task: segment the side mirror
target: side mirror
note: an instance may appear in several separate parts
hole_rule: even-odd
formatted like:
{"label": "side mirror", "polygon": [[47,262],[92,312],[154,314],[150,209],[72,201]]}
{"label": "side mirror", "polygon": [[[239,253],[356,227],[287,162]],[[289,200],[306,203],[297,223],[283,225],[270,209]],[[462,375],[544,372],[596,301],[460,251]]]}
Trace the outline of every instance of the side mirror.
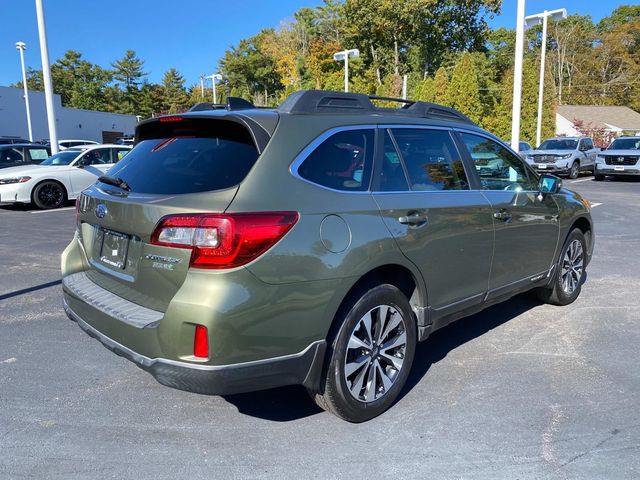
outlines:
{"label": "side mirror", "polygon": [[89,164],[89,162],[86,158],[82,158],[74,165],[79,168],[83,168]]}
{"label": "side mirror", "polygon": [[538,188],[540,195],[549,194],[554,194],[559,192],[562,187],[562,181],[558,176],[548,174],[544,174],[540,176]]}

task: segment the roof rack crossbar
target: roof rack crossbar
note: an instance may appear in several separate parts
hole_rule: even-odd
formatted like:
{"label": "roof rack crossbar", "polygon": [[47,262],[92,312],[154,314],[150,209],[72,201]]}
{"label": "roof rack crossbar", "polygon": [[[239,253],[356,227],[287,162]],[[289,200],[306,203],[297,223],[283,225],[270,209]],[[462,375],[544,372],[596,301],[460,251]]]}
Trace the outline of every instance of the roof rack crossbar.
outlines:
{"label": "roof rack crossbar", "polygon": [[[475,123],[465,115],[455,109],[428,102],[389,97],[369,95],[358,93],[352,93],[316,90],[302,90],[293,93],[276,109],[280,112],[294,114],[316,114],[320,113],[335,114],[361,113],[384,114],[392,114],[439,120],[455,121],[475,125]],[[373,101],[380,101],[402,103],[401,108],[379,107],[374,105]]]}

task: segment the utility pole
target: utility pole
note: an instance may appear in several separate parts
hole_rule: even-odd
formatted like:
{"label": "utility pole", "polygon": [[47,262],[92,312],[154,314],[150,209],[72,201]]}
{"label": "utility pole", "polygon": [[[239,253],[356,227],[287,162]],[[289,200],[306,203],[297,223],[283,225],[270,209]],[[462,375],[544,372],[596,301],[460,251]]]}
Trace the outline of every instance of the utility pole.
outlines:
{"label": "utility pole", "polygon": [[21,65],[23,82],[25,105],[27,118],[29,141],[33,143],[33,137],[31,121],[30,106],[29,101],[27,81],[24,58],[24,51],[26,48],[26,44],[23,42],[17,42],[15,47],[19,50],[20,54]]}
{"label": "utility pole", "polygon": [[520,131],[521,100],[523,59],[524,37],[525,13],[525,0],[518,0],[517,7],[515,52],[514,67],[513,101],[512,116],[511,147],[517,152],[519,152]]}
{"label": "utility pole", "polygon": [[43,76],[48,123],[50,145],[52,154],[58,153],[59,148],[56,127],[56,122],[53,98],[53,92],[49,60],[47,40],[43,5],[41,0],[35,0],[41,55]]}
{"label": "utility pole", "polygon": [[527,16],[525,20],[526,27],[530,27],[542,23],[543,27],[542,34],[541,57],[539,83],[537,120],[536,141],[536,147],[540,145],[541,139],[542,118],[544,86],[545,68],[548,18],[550,17],[557,21],[567,17],[567,10],[565,8],[549,11],[545,10],[544,12],[538,14]]}

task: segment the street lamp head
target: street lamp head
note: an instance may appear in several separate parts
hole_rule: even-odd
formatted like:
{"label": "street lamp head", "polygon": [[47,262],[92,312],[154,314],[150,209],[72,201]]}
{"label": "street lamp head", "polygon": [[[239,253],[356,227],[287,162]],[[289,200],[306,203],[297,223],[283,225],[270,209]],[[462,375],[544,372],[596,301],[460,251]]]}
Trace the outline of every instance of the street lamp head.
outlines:
{"label": "street lamp head", "polygon": [[564,19],[567,17],[567,11],[564,7],[560,9],[546,11],[536,14],[530,15],[525,17],[525,24],[526,28],[530,28],[537,25],[543,23],[544,18],[550,18],[556,21]]}
{"label": "street lamp head", "polygon": [[23,42],[16,42],[15,47],[20,50],[25,50],[26,48],[26,44]]}
{"label": "street lamp head", "polygon": [[336,61],[344,61],[346,55],[353,58],[359,57],[360,53],[358,49],[348,49],[350,50],[345,50],[338,52],[333,55],[333,59]]}

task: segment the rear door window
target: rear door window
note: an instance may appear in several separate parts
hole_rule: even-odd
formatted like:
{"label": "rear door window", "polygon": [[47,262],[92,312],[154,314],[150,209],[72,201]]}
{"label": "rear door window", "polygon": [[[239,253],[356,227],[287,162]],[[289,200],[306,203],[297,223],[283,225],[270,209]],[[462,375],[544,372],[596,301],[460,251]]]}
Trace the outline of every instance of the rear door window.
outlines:
{"label": "rear door window", "polygon": [[345,191],[365,191],[369,188],[373,159],[375,134],[373,129],[362,129],[346,130],[335,133],[325,140],[312,152],[306,158],[298,168],[298,174],[303,178],[313,183],[336,190]]}
{"label": "rear door window", "polygon": [[185,119],[174,122],[155,122],[139,127],[140,142],[107,172],[111,177],[118,177],[127,182],[133,192],[156,194],[183,194],[227,189],[235,186],[242,182],[258,158],[258,151],[248,130],[241,124],[227,120]]}
{"label": "rear door window", "polygon": [[391,130],[399,148],[407,170],[411,190],[418,191],[443,190],[460,190],[470,188],[467,179],[462,160],[448,131],[442,130],[401,128]]}

